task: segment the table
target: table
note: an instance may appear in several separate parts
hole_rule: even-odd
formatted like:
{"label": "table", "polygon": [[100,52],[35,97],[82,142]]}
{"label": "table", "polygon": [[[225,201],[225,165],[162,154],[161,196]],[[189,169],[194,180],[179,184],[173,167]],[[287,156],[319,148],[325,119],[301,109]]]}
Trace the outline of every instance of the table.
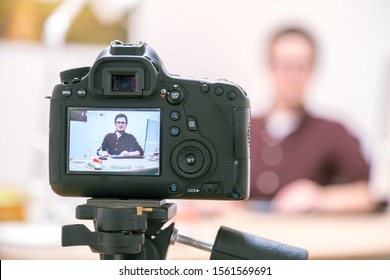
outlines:
{"label": "table", "polygon": [[155,158],[127,158],[121,157],[113,158],[109,157],[104,160],[94,161],[93,159],[89,160],[81,159],[71,159],[69,163],[69,172],[94,172],[98,173],[102,172],[119,173],[136,173],[149,174],[153,175],[157,173],[158,175],[159,167],[159,160]]}
{"label": "table", "polygon": [[[182,234],[212,244],[221,225],[276,241],[303,248],[309,251],[309,259],[390,259],[390,212],[341,215],[318,215],[290,216],[250,211],[244,208],[234,208],[227,214],[196,218],[193,223],[180,220],[174,225],[181,233],[181,226],[183,230]],[[205,259],[209,258],[209,253],[185,245],[179,244],[172,247],[167,258],[172,259]]]}

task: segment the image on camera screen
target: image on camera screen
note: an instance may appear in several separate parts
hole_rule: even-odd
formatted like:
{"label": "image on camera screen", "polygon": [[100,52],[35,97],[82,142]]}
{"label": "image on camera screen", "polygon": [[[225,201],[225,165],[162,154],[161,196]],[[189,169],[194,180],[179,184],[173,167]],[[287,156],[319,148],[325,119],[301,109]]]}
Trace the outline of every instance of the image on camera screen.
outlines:
{"label": "image on camera screen", "polygon": [[155,176],[160,175],[160,159],[159,155],[160,147],[160,109],[156,108],[137,109],[113,109],[79,108],[68,108],[68,139],[67,137],[68,153],[68,173],[109,173],[129,175],[150,175]]}

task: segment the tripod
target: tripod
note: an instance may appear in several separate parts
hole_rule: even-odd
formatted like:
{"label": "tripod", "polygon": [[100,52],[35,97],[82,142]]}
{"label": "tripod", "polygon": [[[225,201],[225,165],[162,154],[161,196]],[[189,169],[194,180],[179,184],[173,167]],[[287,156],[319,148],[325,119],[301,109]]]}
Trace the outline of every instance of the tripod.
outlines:
{"label": "tripod", "polygon": [[169,220],[175,216],[177,209],[176,204],[168,203],[164,200],[126,200],[104,199],[88,199],[87,203],[76,207],[76,218],[81,219],[93,220],[96,231],[92,232],[84,225],[80,224],[62,226],[62,246],[73,246],[88,245],[93,252],[100,254],[100,260],[161,260],[166,258],[169,245],[178,242],[211,252],[210,259],[307,259],[309,254],[306,250],[234,230],[226,227],[221,227],[213,245],[180,235],[172,223],[167,226]]}

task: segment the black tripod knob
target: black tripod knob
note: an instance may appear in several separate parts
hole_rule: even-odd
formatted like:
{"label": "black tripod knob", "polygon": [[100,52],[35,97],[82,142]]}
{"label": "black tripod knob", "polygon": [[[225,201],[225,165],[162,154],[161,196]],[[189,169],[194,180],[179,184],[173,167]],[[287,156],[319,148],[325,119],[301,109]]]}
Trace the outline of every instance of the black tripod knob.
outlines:
{"label": "black tripod knob", "polygon": [[184,236],[180,235],[174,230],[171,242],[173,245],[175,241],[203,250],[211,252],[210,259],[213,260],[304,260],[308,258],[308,254],[307,250],[271,240],[232,229],[222,226],[219,230],[215,240],[214,245],[209,244]]}
{"label": "black tripod knob", "polygon": [[284,260],[304,260],[308,258],[308,254],[307,250],[253,235],[225,227],[221,227],[217,235],[211,254],[210,259],[227,260]]}

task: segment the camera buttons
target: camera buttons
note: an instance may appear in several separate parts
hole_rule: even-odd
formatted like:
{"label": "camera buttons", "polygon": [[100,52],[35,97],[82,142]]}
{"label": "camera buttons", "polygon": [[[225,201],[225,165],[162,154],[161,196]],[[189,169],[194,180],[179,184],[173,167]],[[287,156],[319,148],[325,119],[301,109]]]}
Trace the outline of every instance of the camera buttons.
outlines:
{"label": "camera buttons", "polygon": [[185,157],[185,159],[184,159],[186,164],[190,166],[195,165],[197,160],[194,154],[190,153],[191,154],[187,154]]}
{"label": "camera buttons", "polygon": [[203,93],[207,93],[210,89],[209,85],[205,83],[204,82],[201,86],[201,90]]}
{"label": "camera buttons", "polygon": [[206,175],[210,168],[212,163],[210,151],[208,149],[203,143],[196,140],[185,140],[177,145],[174,149],[171,155],[171,166],[174,172],[180,177],[184,179],[192,180],[196,180],[201,178]]}
{"label": "camera buttons", "polygon": [[174,126],[170,128],[170,132],[171,136],[174,136],[175,137],[179,135],[180,133],[180,128],[176,126]]}
{"label": "camera buttons", "polygon": [[181,92],[177,90],[172,90],[174,91],[169,92],[167,96],[168,102],[174,105],[175,104],[179,104],[181,102],[182,98],[182,94]]}
{"label": "camera buttons", "polygon": [[171,100],[174,101],[179,101],[181,98],[181,93],[178,91],[172,91],[170,95]]}
{"label": "camera buttons", "polygon": [[178,185],[175,183],[171,183],[169,186],[169,191],[173,193],[176,193],[179,189]]}
{"label": "camera buttons", "polygon": [[177,162],[180,169],[184,172],[188,174],[193,174],[199,171],[202,167],[204,162],[204,158],[203,154],[198,148],[198,147],[189,146],[182,149],[179,153],[177,158]]}
{"label": "camera buttons", "polygon": [[77,95],[82,98],[86,96],[87,94],[87,90],[84,88],[79,88],[77,91]]}
{"label": "camera buttons", "polygon": [[72,92],[71,88],[67,87],[66,86],[63,90],[62,88],[62,92],[61,92],[63,97],[67,97],[71,96]]}
{"label": "camera buttons", "polygon": [[230,91],[228,94],[228,98],[231,100],[233,100],[237,97],[237,93],[234,91]]}
{"label": "camera buttons", "polygon": [[170,114],[170,116],[171,120],[176,121],[180,119],[180,113],[177,111],[172,111]]}
{"label": "camera buttons", "polygon": [[187,120],[187,126],[190,131],[197,131],[198,129],[196,120],[194,118],[188,117]]}
{"label": "camera buttons", "polygon": [[168,102],[172,105],[177,105],[181,103],[184,99],[184,95],[177,85],[174,85],[171,91],[167,92],[167,93],[166,97]]}
{"label": "camera buttons", "polygon": [[202,185],[201,190],[202,192],[213,193],[219,193],[220,191],[220,187],[218,183],[205,183],[203,184]]}
{"label": "camera buttons", "polygon": [[221,96],[224,92],[223,88],[221,87],[216,87],[214,91],[214,92],[217,96]]}

